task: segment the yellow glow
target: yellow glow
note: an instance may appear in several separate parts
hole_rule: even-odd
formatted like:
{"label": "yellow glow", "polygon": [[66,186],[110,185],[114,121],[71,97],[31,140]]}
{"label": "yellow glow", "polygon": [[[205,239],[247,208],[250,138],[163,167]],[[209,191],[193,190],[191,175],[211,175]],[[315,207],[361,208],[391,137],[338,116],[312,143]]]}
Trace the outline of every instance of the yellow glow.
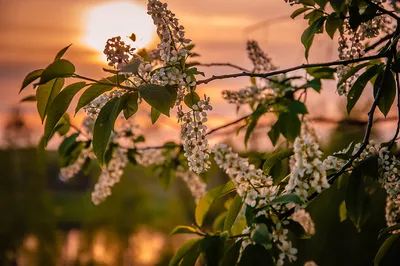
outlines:
{"label": "yellow glow", "polygon": [[[87,14],[85,15],[86,21],[86,32],[83,40],[86,45],[98,51],[102,54],[102,59],[105,60],[105,56],[103,54],[104,47],[107,39],[114,37],[119,36],[128,44],[137,49],[142,48],[149,44],[152,40],[154,35],[155,29],[151,17],[147,13],[145,8],[134,3],[125,1],[113,2],[94,7],[88,10]],[[133,33],[136,35],[136,42],[133,43],[128,37]]]}

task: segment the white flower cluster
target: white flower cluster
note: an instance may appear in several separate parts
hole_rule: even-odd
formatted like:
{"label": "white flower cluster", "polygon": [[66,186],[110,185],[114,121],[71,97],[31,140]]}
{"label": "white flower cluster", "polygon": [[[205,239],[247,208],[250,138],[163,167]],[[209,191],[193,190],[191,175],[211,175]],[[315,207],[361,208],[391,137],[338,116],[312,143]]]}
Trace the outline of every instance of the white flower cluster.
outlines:
{"label": "white flower cluster", "polygon": [[116,97],[121,97],[126,91],[127,90],[116,89],[118,90],[114,90],[109,93],[105,93],[99,96],[85,106],[83,108],[87,115],[95,119],[96,119],[100,111],[105,104],[112,99]]}
{"label": "white flower cluster", "polygon": [[118,36],[118,37],[111,38],[107,40],[103,53],[106,55],[108,63],[109,66],[113,66],[117,68],[117,69],[121,69],[122,67],[128,63],[135,49],[130,47],[132,46],[125,44],[126,43],[120,39],[122,38]]}
{"label": "white flower cluster", "polygon": [[358,58],[364,54],[364,43],[363,43],[366,39],[370,39],[375,37],[379,35],[379,32],[383,18],[381,15],[380,17],[376,17],[369,21],[361,23],[361,24],[355,32],[351,27],[348,19],[345,19],[344,22],[342,32],[339,38],[339,46],[338,50],[339,52],[339,59],[344,60],[354,59]]}
{"label": "white flower cluster", "polygon": [[262,73],[272,71],[277,69],[277,67],[276,66],[272,64],[271,60],[263,51],[259,46],[257,42],[253,40],[249,40],[247,43],[247,50],[249,59],[252,61],[254,68],[253,72],[258,73]]}
{"label": "white flower cluster", "polygon": [[185,114],[180,107],[178,110],[178,121],[183,123],[181,127],[181,138],[183,141],[184,154],[188,161],[189,169],[198,174],[207,171],[210,167],[211,163],[209,158],[210,156],[210,150],[206,133],[207,128],[204,124],[207,120],[207,111],[211,111],[212,107],[210,104],[210,98],[204,95],[204,100],[201,100],[192,106],[192,110]]}
{"label": "white flower cluster", "polygon": [[82,151],[76,160],[71,164],[67,166],[60,169],[59,178],[61,180],[65,182],[67,181],[76,175],[80,171],[84,164],[87,158],[90,158],[92,153],[91,148],[86,148],[88,149],[83,149]]}
{"label": "white flower cluster", "polygon": [[[370,156],[377,156],[378,158],[379,167],[381,168],[381,174],[379,178],[379,181],[385,189],[387,193],[391,196],[395,196],[400,194],[400,172],[398,168],[400,165],[400,161],[393,155],[388,151],[387,147],[381,147],[381,145],[375,143],[372,139],[355,162],[357,163],[365,159]],[[346,162],[345,160],[337,158],[333,156],[329,156],[324,162],[326,169],[330,169],[339,170]],[[357,153],[361,146],[361,143],[357,143],[354,147],[352,154],[353,155]],[[346,152],[344,150],[338,153]]]}
{"label": "white flower cluster", "polygon": [[294,144],[294,154],[292,157],[294,162],[287,186],[284,189],[289,193],[295,192],[302,200],[307,200],[310,189],[314,189],[315,191],[320,192],[324,189],[329,187],[329,186],[324,165],[320,159],[323,153],[319,149],[319,145],[309,136],[303,135],[296,138]]}
{"label": "white flower cluster", "polygon": [[163,67],[155,71],[152,77],[152,82],[161,82],[162,85],[178,85],[177,105],[183,100],[186,90],[191,93],[196,85],[196,81],[192,75],[188,75],[182,71],[181,61],[186,59],[189,53],[187,46],[191,41],[190,39],[186,39],[184,28],[179,22],[174,13],[168,10],[168,5],[157,0],[149,0],[148,5],[148,14],[152,16],[153,21],[157,28],[157,33],[161,42],[158,46],[160,59],[163,61]]}
{"label": "white flower cluster", "polygon": [[108,164],[104,166],[101,173],[97,183],[94,188],[94,190],[92,193],[92,202],[97,205],[104,201],[107,197],[111,195],[111,189],[115,184],[119,182],[121,177],[123,174],[123,168],[127,165],[128,161],[127,156],[127,151],[119,147],[114,150],[111,159]]}
{"label": "white flower cluster", "polygon": [[259,208],[264,206],[269,202],[275,198],[279,187],[271,185],[273,184],[272,178],[264,175],[262,169],[255,169],[255,166],[249,163],[248,159],[242,158],[236,153],[232,152],[231,148],[224,144],[219,144],[214,147],[213,151],[215,155],[214,159],[218,166],[225,171],[234,183],[238,194],[245,199],[245,203],[250,206]]}
{"label": "white flower cluster", "polygon": [[301,224],[303,228],[304,228],[306,233],[310,235],[314,235],[315,233],[315,227],[314,222],[313,222],[309,213],[303,209],[297,209],[299,210],[295,211],[291,218],[293,220]]}
{"label": "white flower cluster", "polygon": [[[355,74],[346,79],[337,89],[337,93],[341,96],[343,95],[347,96],[347,94],[359,76],[358,74]],[[337,67],[337,79],[340,80],[353,68],[349,66],[347,66],[341,65]]]}
{"label": "white flower cluster", "polygon": [[164,155],[163,154],[163,150],[161,149],[153,149],[155,148],[152,149],[138,150],[139,155],[135,157],[135,158],[138,163],[139,164],[146,167],[155,164],[162,164],[165,160],[166,159]]}
{"label": "white flower cluster", "polygon": [[398,223],[400,223],[400,194],[399,194],[395,196],[388,195],[386,199],[386,203],[385,214],[386,222],[388,227],[392,226]]}
{"label": "white flower cluster", "polygon": [[297,256],[298,250],[292,246],[292,242],[288,240],[288,229],[283,228],[282,223],[278,222],[275,227],[275,229],[272,233],[272,237],[275,242],[279,242],[281,243],[276,245],[281,252],[277,261],[276,265],[279,266],[283,266],[284,264],[285,258],[286,258],[291,262],[295,261],[297,260]]}
{"label": "white flower cluster", "polygon": [[245,88],[241,89],[237,91],[226,90],[222,91],[222,97],[230,103],[232,103],[238,105],[247,104],[256,101],[260,101],[266,98],[268,96],[267,95],[263,93],[268,89],[266,87],[262,87],[260,88],[254,85],[253,86],[249,86]]}
{"label": "white flower cluster", "polygon": [[190,171],[186,171],[182,166],[178,166],[177,170],[176,171],[176,176],[180,178],[185,182],[187,186],[194,198],[196,203],[197,204],[202,197],[206,194],[207,186],[200,178],[199,176]]}

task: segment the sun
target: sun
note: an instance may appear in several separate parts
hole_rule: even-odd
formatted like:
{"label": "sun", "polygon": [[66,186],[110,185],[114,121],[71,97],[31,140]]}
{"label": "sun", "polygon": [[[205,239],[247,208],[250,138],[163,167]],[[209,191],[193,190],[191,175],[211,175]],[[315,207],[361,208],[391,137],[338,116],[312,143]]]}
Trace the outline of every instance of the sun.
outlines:
{"label": "sun", "polygon": [[[119,36],[127,42],[137,49],[142,48],[150,44],[154,37],[155,27],[145,8],[137,4],[126,1],[119,2],[108,3],[90,8],[85,15],[86,21],[86,31],[83,40],[84,44],[98,51],[101,55],[102,60],[106,60],[103,54],[104,47],[107,39],[114,37]],[[136,36],[136,40],[134,44],[128,38],[133,32]]]}

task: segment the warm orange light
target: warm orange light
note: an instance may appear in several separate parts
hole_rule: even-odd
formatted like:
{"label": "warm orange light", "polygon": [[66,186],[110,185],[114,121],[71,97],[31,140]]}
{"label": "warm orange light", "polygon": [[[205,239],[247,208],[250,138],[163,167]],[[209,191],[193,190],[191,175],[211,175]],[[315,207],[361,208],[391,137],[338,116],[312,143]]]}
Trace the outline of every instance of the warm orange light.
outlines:
{"label": "warm orange light", "polygon": [[[83,41],[85,44],[98,51],[102,54],[102,59],[105,60],[105,56],[103,54],[104,47],[107,39],[114,37],[119,36],[127,43],[136,48],[141,48],[149,44],[153,38],[155,30],[151,17],[147,13],[145,8],[134,3],[125,1],[126,2],[113,2],[94,7],[88,10],[87,14],[85,15],[86,23],[86,32]],[[136,36],[136,42],[132,43],[128,38],[133,32]]]}

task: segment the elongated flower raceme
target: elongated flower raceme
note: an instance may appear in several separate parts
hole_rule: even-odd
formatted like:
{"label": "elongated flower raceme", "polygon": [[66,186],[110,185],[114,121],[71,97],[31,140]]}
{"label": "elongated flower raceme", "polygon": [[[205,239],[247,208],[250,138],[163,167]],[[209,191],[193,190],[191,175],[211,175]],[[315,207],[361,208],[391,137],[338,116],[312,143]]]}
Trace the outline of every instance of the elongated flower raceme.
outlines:
{"label": "elongated flower raceme", "polygon": [[321,159],[322,153],[319,149],[319,146],[310,136],[305,135],[296,138],[294,144],[294,154],[292,157],[293,164],[288,183],[285,189],[289,194],[293,192],[296,194],[303,200],[307,200],[310,190],[314,190],[320,192],[324,189],[328,188],[329,186],[324,165]]}
{"label": "elongated flower raceme", "polygon": [[182,122],[181,131],[181,138],[183,141],[184,154],[187,159],[190,170],[198,174],[205,172],[210,168],[210,150],[206,133],[207,133],[207,128],[204,124],[208,121],[207,116],[207,111],[211,111],[212,107],[210,104],[210,98],[204,95],[204,99],[199,101],[191,107],[193,109],[185,114],[179,107],[178,112],[178,121]]}
{"label": "elongated flower raceme", "polygon": [[177,170],[176,171],[176,175],[177,177],[182,179],[186,184],[188,188],[195,200],[196,204],[197,204],[202,197],[206,194],[207,185],[201,180],[199,176],[192,172],[187,170],[185,170],[183,166],[178,166]]}
{"label": "elongated flower raceme", "polygon": [[92,202],[97,205],[104,201],[107,197],[111,195],[111,189],[115,184],[119,182],[124,170],[123,170],[128,162],[127,155],[127,150],[117,147],[113,153],[111,159],[106,166],[104,166],[101,173],[97,183],[94,188],[94,190],[92,193]]}

